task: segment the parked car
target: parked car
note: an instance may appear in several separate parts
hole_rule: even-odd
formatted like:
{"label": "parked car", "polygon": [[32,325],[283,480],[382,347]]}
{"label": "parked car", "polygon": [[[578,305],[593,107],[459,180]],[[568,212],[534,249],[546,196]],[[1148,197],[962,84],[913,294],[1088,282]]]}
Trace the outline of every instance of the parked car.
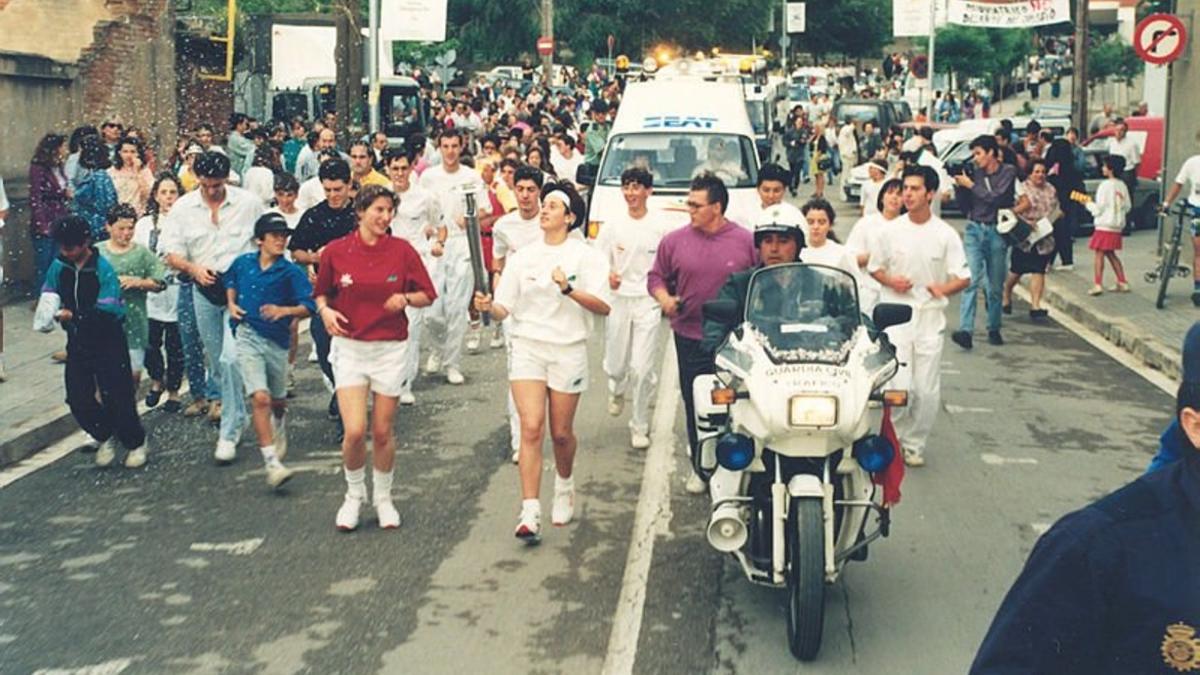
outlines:
{"label": "parked car", "polygon": [[876,99],[866,99],[842,98],[835,102],[831,111],[839,126],[844,124],[848,121],[856,120],[862,122],[873,121],[878,129],[887,129],[902,122],[898,109],[891,101]]}
{"label": "parked car", "polygon": [[[1133,207],[1127,218],[1126,232],[1137,230],[1155,229],[1157,225],[1157,208],[1160,201],[1162,184],[1160,180],[1143,177],[1139,171],[1134,192],[1130,195]],[[1082,149],[1085,156],[1084,180],[1088,194],[1094,197],[1103,178],[1101,168],[1105,157],[1109,154],[1103,143],[1090,143]],[[1094,230],[1092,214],[1083,209],[1081,221],[1076,232],[1077,237],[1090,236]]]}

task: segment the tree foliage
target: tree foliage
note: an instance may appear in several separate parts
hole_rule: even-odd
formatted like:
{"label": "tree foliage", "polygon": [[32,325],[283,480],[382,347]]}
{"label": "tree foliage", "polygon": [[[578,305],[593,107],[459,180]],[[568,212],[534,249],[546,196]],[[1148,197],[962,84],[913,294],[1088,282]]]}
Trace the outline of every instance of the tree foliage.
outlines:
{"label": "tree foliage", "polygon": [[1144,65],[1131,46],[1115,35],[1093,45],[1088,52],[1088,84],[1093,87],[1111,78],[1120,82],[1129,83],[1143,71]]}
{"label": "tree foliage", "polygon": [[1032,52],[1032,33],[1027,29],[1010,29],[988,28],[949,25],[937,30],[935,65],[939,72],[949,72],[955,75],[960,83],[964,78],[977,77],[991,77],[1012,72]]}
{"label": "tree foliage", "polygon": [[883,47],[892,40],[892,0],[807,0],[806,32],[795,37],[800,49],[812,53],[819,63],[830,55],[843,55],[850,58],[879,57],[882,53]]}

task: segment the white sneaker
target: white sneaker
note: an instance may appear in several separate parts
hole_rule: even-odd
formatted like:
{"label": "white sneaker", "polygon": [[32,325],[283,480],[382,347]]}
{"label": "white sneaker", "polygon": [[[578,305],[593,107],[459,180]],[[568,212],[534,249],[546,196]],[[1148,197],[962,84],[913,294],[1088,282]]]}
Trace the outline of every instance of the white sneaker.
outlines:
{"label": "white sneaker", "polygon": [[465,346],[466,351],[470,354],[474,354],[478,353],[480,345],[480,340],[478,332],[474,332],[466,339]]}
{"label": "white sneaker", "polygon": [[225,440],[219,440],[214,453],[214,460],[219,464],[228,464],[232,462],[236,459],[236,442]]}
{"label": "white sneaker", "polygon": [[540,508],[527,508],[523,507],[520,516],[518,525],[515,532],[515,536],[523,541],[528,545],[535,545],[540,543]]}
{"label": "white sneaker", "polygon": [[488,346],[492,349],[499,349],[504,347],[504,339],[502,334],[496,333],[491,339]]}
{"label": "white sneaker", "polygon": [[905,464],[910,467],[923,467],[926,463],[922,453],[905,449],[903,453]]}
{"label": "white sneaker", "polygon": [[557,489],[556,487],[552,505],[552,524],[555,526],[563,526],[569,524],[573,518],[575,495],[574,486],[566,489]]}
{"label": "white sneaker", "polygon": [[514,465],[519,464],[519,449],[517,449],[512,451],[511,460]]}
{"label": "white sneaker", "polygon": [[1053,269],[1057,271],[1074,271],[1074,264],[1060,264],[1054,266]]}
{"label": "white sneaker", "polygon": [[384,499],[380,500],[376,500],[374,504],[380,528],[383,529],[397,529],[400,525],[400,516],[393,503],[390,499]]}
{"label": "white sneaker", "polygon": [[288,449],[288,441],[286,420],[286,416],[282,418],[271,418],[275,424],[273,438],[276,455],[279,460],[283,460],[286,456]]}
{"label": "white sneaker", "polygon": [[411,406],[415,404],[416,400],[414,394],[410,391],[402,391],[399,396],[399,404],[406,406]]}
{"label": "white sneaker", "polygon": [[94,463],[96,467],[105,468],[111,465],[115,459],[115,454],[114,445],[116,441],[115,437],[109,439],[100,445],[94,458]]}
{"label": "white sneaker", "polygon": [[452,366],[446,369],[446,378],[448,383],[452,385],[460,385],[464,383],[465,379],[463,375],[459,369]]}
{"label": "white sneaker", "polygon": [[648,434],[635,431],[631,432],[631,447],[634,449],[643,450],[649,448],[651,444],[651,440]]}
{"label": "white sneaker", "polygon": [[685,485],[685,490],[690,494],[704,494],[707,490],[707,486],[698,474],[692,469]]}
{"label": "white sneaker", "polygon": [[335,521],[336,529],[343,531],[352,531],[358,528],[362,500],[347,495],[344,499],[343,503],[337,512]]}
{"label": "white sneaker", "polygon": [[130,469],[134,469],[143,467],[147,461],[145,446],[143,445],[129,452],[124,461],[124,466]]}
{"label": "white sneaker", "polygon": [[315,345],[311,348],[306,360],[310,363],[317,363],[319,360],[317,350]]}
{"label": "white sneaker", "polygon": [[277,462],[266,466],[266,482],[271,488],[275,489],[281,486],[293,477],[294,471]]}
{"label": "white sneaker", "polygon": [[623,411],[624,405],[624,397],[620,395],[610,394],[608,400],[608,414],[615,417],[620,416]]}
{"label": "white sneaker", "polygon": [[425,372],[428,374],[435,374],[440,372],[442,365],[440,357],[435,351],[428,358],[425,365]]}

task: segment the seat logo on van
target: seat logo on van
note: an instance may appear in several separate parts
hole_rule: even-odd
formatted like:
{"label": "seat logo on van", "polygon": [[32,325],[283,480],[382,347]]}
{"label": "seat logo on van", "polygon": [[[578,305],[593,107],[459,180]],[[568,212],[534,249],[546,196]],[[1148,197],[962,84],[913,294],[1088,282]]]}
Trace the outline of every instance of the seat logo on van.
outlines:
{"label": "seat logo on van", "polygon": [[654,129],[658,128],[671,129],[686,128],[711,129],[718,120],[712,117],[684,116],[648,116],[644,118],[643,127],[647,129]]}

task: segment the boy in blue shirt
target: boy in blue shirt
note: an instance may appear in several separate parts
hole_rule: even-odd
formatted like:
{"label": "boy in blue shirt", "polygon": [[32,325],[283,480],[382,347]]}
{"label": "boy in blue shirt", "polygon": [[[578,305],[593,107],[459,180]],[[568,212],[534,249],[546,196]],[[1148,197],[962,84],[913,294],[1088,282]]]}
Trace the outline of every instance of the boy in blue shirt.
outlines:
{"label": "boy in blue shirt", "polygon": [[54,317],[68,333],[67,354],[64,378],[69,408],[80,427],[94,439],[83,447],[96,449],[95,464],[99,467],[109,467],[115,458],[112,439],[119,440],[128,452],[124,463],[127,468],[137,468],[146,464],[145,433],[137,412],[132,378],[130,374],[130,356],[123,326],[127,309],[121,299],[120,281],[112,265],[99,254],[92,241],[88,222],[80,216],[61,217],[52,227],[52,236],[60,252],[48,269],[42,292],[58,295],[61,305]]}
{"label": "boy in blue shirt", "polygon": [[238,256],[223,277],[239,362],[247,395],[251,397],[252,419],[265,465],[268,485],[275,489],[289,480],[294,473],[282,464],[287,448],[285,419],[287,383],[287,365],[291,319],[308,317],[313,312],[312,287],[304,270],[284,257],[290,230],[284,217],[277,213],[266,213],[255,223],[255,235],[260,251]]}

